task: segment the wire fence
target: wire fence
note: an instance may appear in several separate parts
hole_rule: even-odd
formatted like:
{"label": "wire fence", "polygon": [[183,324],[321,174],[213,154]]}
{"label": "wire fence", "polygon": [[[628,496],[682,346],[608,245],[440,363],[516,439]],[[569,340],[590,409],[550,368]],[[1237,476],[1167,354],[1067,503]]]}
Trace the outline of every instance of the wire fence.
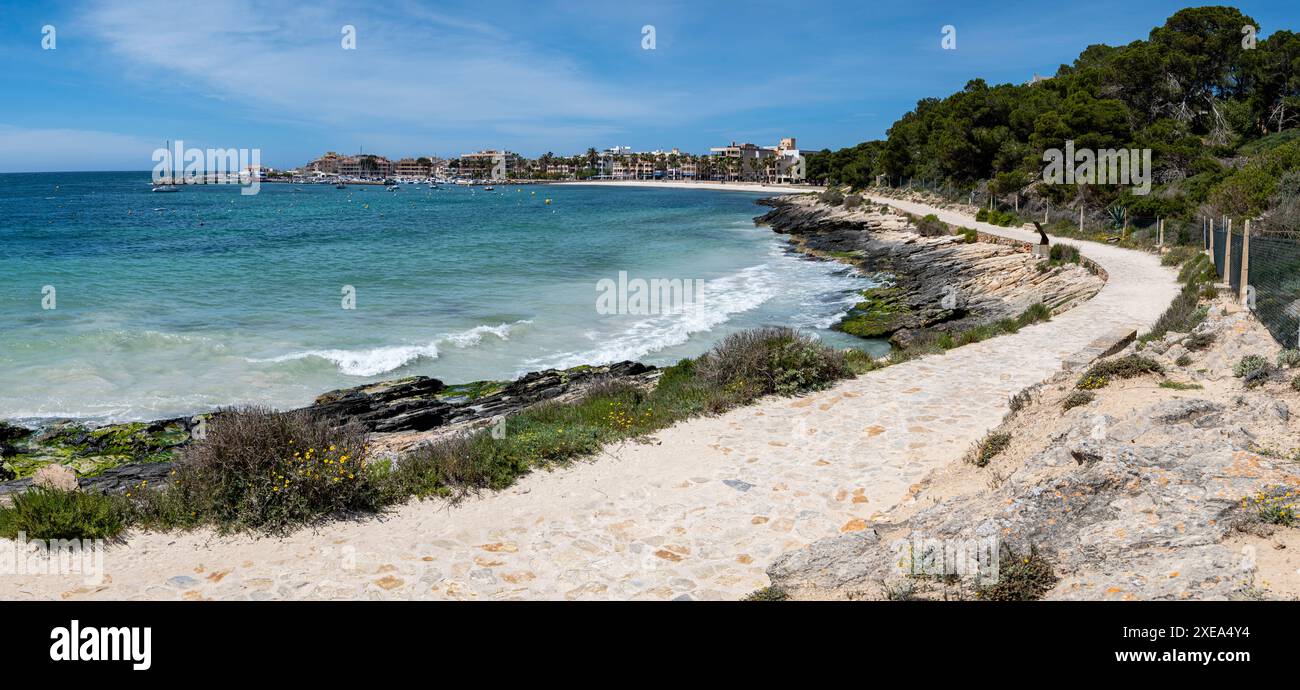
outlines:
{"label": "wire fence", "polygon": [[1246,225],[1229,224],[1225,219],[1214,219],[1209,249],[1213,258],[1217,274],[1230,288],[1234,296],[1239,296],[1282,347],[1293,348],[1300,346],[1300,235],[1284,233],[1255,233]]}
{"label": "wire fence", "polygon": [[1200,247],[1210,253],[1220,280],[1231,288],[1233,295],[1240,296],[1281,345],[1288,348],[1300,348],[1300,230],[1285,232],[1252,232],[1247,224],[1234,219],[1202,217],[1188,220],[1130,215],[1115,207],[1080,213],[1077,208],[1064,208],[1042,199],[1025,199],[993,195],[986,189],[960,189],[948,184],[937,184],[924,180],[897,180],[897,187],[928,191],[949,200],[1015,215],[1021,221],[1033,220],[1060,229],[1068,225],[1086,235],[1105,235],[1112,241],[1125,240],[1147,245]]}

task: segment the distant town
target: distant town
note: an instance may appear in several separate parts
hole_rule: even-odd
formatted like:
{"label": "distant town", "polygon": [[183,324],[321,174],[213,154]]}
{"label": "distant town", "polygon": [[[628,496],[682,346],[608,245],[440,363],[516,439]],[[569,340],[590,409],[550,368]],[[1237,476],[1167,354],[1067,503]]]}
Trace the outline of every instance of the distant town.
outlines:
{"label": "distant town", "polygon": [[297,169],[278,171],[263,167],[261,173],[264,179],[310,183],[452,181],[479,183],[500,181],[623,180],[683,180],[797,183],[805,180],[805,164],[794,138],[789,136],[773,147],[744,143],[711,148],[708,154],[683,153],[678,149],[637,152],[626,146],[618,146],[599,151],[592,147],[582,154],[564,156],[548,153],[531,160],[511,151],[491,149],[464,154],[456,158],[424,157],[403,158],[395,161],[381,155],[369,154],[344,155],[331,151]]}

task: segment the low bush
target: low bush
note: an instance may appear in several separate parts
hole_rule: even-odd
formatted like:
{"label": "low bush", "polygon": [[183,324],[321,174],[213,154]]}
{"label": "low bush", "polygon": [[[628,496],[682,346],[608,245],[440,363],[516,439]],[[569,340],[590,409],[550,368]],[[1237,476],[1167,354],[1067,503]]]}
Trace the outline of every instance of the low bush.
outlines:
{"label": "low bush", "polygon": [[1161,263],[1165,266],[1181,266],[1187,261],[1203,253],[1194,247],[1182,246],[1178,246],[1171,249],[1161,257]]}
{"label": "low bush", "polygon": [[768,586],[755,591],[746,596],[742,601],[781,601],[789,599],[789,595],[785,590],[778,586]]}
{"label": "low bush", "polygon": [[1171,381],[1163,381],[1158,385],[1162,388],[1181,391],[1192,390],[1198,390],[1203,389],[1203,385],[1192,383],[1186,383]]}
{"label": "low bush", "polygon": [[1216,341],[1216,334],[1210,331],[1200,331],[1193,333],[1183,340],[1183,346],[1190,351],[1202,351],[1207,349]]}
{"label": "low bush", "polygon": [[810,337],[785,327],[767,327],[734,333],[708,353],[700,357],[696,365],[698,375],[706,382],[728,391],[736,391],[748,400],[769,394],[790,395],[800,391],[821,388],[836,380],[852,375],[843,353],[824,346]]}
{"label": "low bush", "polygon": [[979,599],[989,601],[1027,601],[1040,599],[1055,586],[1058,580],[1050,563],[1032,546],[1027,554],[1018,554],[1004,543],[999,556],[999,569],[996,583],[981,585],[976,588],[976,595]]}
{"label": "low bush", "polygon": [[1106,360],[1096,363],[1086,371],[1076,384],[1076,388],[1083,390],[1093,390],[1105,387],[1111,379],[1129,379],[1148,374],[1164,374],[1163,367],[1156,361],[1140,355],[1133,354],[1116,359]]}
{"label": "low bush", "polygon": [[1279,368],[1293,368],[1300,365],[1300,349],[1287,349],[1279,352],[1276,363]]}
{"label": "low bush", "polygon": [[1050,249],[1050,260],[1059,264],[1066,263],[1079,264],[1081,259],[1081,252],[1077,246],[1066,244],[1053,244]]}
{"label": "low bush", "polygon": [[838,206],[844,203],[845,195],[837,188],[830,188],[820,194],[819,197],[821,201],[833,206]]}
{"label": "low bush", "polygon": [[944,236],[952,234],[949,226],[945,223],[939,220],[937,216],[933,214],[928,214],[914,224],[917,233],[925,237],[933,237]]}
{"label": "low bush", "polygon": [[986,435],[982,440],[977,443],[972,460],[973,464],[979,467],[987,466],[990,461],[1005,450],[1010,445],[1011,437],[1010,433],[993,431]]}
{"label": "low bush", "polygon": [[1242,499],[1242,508],[1254,509],[1256,519],[1263,523],[1287,527],[1295,526],[1300,523],[1300,505],[1300,496],[1295,489],[1284,486],[1276,486],[1258,492],[1252,497]]}
{"label": "low bush", "polygon": [[1257,355],[1246,355],[1240,359],[1233,369],[1234,376],[1238,378],[1244,378],[1258,371],[1266,369],[1270,367],[1269,363],[1264,357]]}
{"label": "low bush", "polygon": [[1187,354],[1181,354],[1175,361],[1176,366],[1185,367],[1190,365],[1194,362],[1191,356]]}
{"label": "low bush", "polygon": [[976,243],[978,240],[978,231],[971,228],[962,227],[958,231],[963,237],[965,243],[968,244]]}
{"label": "low bush", "polygon": [[851,194],[844,197],[843,206],[847,209],[855,209],[861,206],[863,200],[861,195],[857,194]]}
{"label": "low bush", "polygon": [[1089,390],[1075,390],[1066,396],[1062,403],[1063,410],[1067,411],[1076,407],[1091,403],[1095,398],[1095,394]]}
{"label": "low bush", "polygon": [[61,491],[35,487],[12,496],[12,503],[8,506],[0,506],[0,538],[15,539],[22,533],[29,539],[51,540],[56,539],[113,539],[123,532],[129,521],[129,505],[118,496],[76,491]]}
{"label": "low bush", "polygon": [[380,488],[367,467],[368,448],[364,431],[355,424],[339,425],[337,420],[321,418],[307,411],[279,412],[259,407],[223,409],[209,420],[206,435],[182,451],[171,485],[158,491],[143,489],[130,493],[140,522],[172,527],[211,524],[221,531],[252,531],[281,534],[319,518],[346,511],[378,509],[383,504]]}
{"label": "low bush", "polygon": [[1199,284],[1186,284],[1167,309],[1157,320],[1150,331],[1141,337],[1141,341],[1148,342],[1162,338],[1169,332],[1191,332],[1206,318],[1207,312],[1199,303],[1201,298]]}
{"label": "low bush", "polygon": [[1293,390],[1300,391],[1300,373],[1293,378],[1291,382],[1291,386]]}

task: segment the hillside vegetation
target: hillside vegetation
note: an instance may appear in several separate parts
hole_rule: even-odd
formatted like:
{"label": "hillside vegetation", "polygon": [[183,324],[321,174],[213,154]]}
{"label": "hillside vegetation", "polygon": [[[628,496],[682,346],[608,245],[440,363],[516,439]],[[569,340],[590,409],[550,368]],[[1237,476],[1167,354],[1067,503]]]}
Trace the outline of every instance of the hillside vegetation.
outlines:
{"label": "hillside vegetation", "polygon": [[[1198,213],[1244,217],[1264,215],[1273,229],[1297,229],[1300,215],[1300,49],[1300,34],[1280,29],[1267,36],[1257,22],[1233,7],[1182,9],[1144,39],[1122,46],[1088,46],[1071,65],[1062,65],[1054,77],[1031,84],[991,86],[978,78],[947,98],[924,98],[889,129],[887,139],[808,156],[809,178],[861,188],[885,180],[892,185],[919,183],[964,194],[975,193],[1024,210],[1026,204],[1085,207],[1093,214],[1116,208],[1135,216],[1193,219]],[[1043,152],[1064,147],[1071,139],[1077,149],[1151,149],[1153,192],[1135,195],[1131,187],[1115,185],[1042,184]],[[1259,37],[1252,48],[1243,27],[1255,27]]]}

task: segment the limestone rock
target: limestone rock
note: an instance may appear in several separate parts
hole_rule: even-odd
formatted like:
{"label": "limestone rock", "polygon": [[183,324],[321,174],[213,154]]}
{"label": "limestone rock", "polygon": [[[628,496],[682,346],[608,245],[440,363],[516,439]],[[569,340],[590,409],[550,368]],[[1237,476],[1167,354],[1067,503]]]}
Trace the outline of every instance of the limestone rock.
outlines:
{"label": "limestone rock", "polygon": [[38,487],[61,491],[76,491],[79,487],[76,475],[71,469],[56,463],[42,467],[32,476],[32,485]]}

